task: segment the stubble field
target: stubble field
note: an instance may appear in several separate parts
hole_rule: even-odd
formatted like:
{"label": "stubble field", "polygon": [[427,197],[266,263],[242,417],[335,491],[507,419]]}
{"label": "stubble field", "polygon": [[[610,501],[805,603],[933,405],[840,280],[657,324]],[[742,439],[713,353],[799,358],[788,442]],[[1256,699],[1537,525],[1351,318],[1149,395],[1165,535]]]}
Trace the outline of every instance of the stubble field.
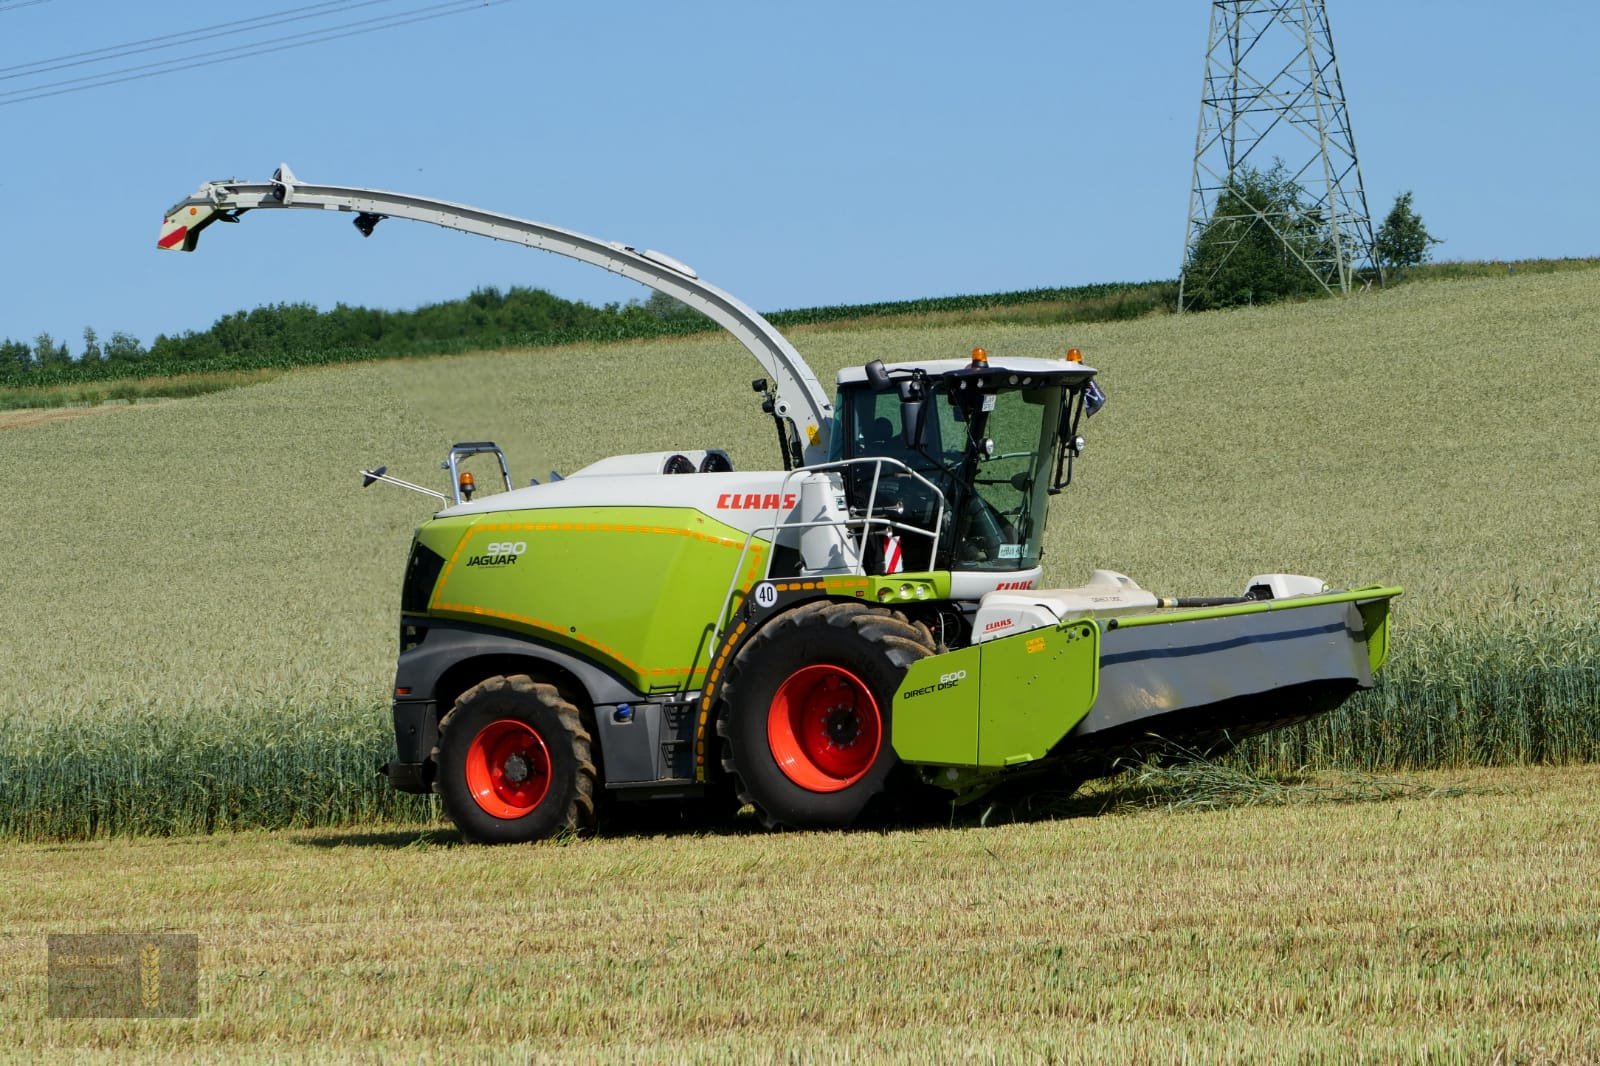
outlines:
{"label": "stubble field", "polygon": [[[1386,778],[1388,799],[1174,813],[1161,807],[985,828],[904,832],[609,838],[562,847],[470,848],[435,829],[258,833],[0,848],[0,1025],[3,1059],[82,1062],[299,1061],[519,1062],[1456,1063],[1582,1064],[1600,1060],[1600,772],[1571,767],[1422,774],[1408,785]],[[191,931],[200,937],[200,1015],[190,1020],[49,1019],[45,1012],[44,935],[110,929]]]}

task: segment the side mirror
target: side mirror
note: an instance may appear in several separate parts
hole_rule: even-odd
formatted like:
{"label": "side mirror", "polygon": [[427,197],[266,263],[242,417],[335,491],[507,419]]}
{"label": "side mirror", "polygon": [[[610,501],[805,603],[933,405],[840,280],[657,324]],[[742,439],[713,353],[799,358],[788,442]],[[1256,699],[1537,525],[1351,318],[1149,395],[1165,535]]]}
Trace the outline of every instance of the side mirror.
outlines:
{"label": "side mirror", "polygon": [[881,393],[889,390],[892,383],[890,377],[881,360],[875,359],[864,365],[864,370],[870,386],[875,393]]}

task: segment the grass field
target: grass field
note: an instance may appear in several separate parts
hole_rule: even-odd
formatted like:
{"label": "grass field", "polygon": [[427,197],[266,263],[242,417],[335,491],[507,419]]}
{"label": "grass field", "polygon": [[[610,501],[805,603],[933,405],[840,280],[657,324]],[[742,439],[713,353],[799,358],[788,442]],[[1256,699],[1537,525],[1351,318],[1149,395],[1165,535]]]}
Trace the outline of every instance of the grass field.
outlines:
{"label": "grass field", "polygon": [[[256,833],[0,848],[0,1058],[33,1061],[915,1062],[1593,1064],[1600,1049],[1600,768],[1462,771],[1375,782],[1392,797],[1375,802],[1312,802],[1183,813],[1140,805],[1098,816],[911,832],[638,837],[518,848],[464,848],[441,829]],[[201,941],[200,1015],[189,1021],[52,1020],[45,1016],[45,934],[110,930],[196,932]]]}
{"label": "grass field", "polygon": [[168,377],[158,376],[101,381],[84,384],[63,384],[32,387],[0,387],[0,412],[82,408],[92,408],[108,403],[116,404],[175,398],[188,398],[264,382],[278,375],[273,370],[250,370],[194,374]]}
{"label": "grass field", "polygon": [[[384,461],[399,475],[430,482],[448,441],[491,438],[505,445],[519,481],[622,452],[722,445],[742,467],[772,465],[771,431],[747,386],[756,369],[731,341],[700,338],[320,368],[221,393],[0,431],[13,548],[0,563],[6,667],[0,677],[0,834],[32,840],[247,826],[360,824],[427,816],[427,804],[387,793],[369,770],[389,753],[386,716],[401,563],[427,501],[388,488],[358,489],[357,468]],[[1369,768],[1588,761],[1600,754],[1600,547],[1592,534],[1600,488],[1600,443],[1591,431],[1600,384],[1600,269],[1442,281],[1339,301],[1075,326],[990,322],[806,331],[800,346],[824,381],[846,362],[958,356],[980,343],[997,353],[1054,354],[1075,343],[1101,371],[1111,404],[1091,423],[1076,485],[1056,500],[1047,537],[1046,581],[1075,585],[1096,565],[1121,569],[1163,594],[1233,593],[1259,571],[1312,572],[1337,584],[1395,582],[1406,586],[1386,685],[1320,725],[1259,743],[1248,756],[1268,768],[1345,765]]]}

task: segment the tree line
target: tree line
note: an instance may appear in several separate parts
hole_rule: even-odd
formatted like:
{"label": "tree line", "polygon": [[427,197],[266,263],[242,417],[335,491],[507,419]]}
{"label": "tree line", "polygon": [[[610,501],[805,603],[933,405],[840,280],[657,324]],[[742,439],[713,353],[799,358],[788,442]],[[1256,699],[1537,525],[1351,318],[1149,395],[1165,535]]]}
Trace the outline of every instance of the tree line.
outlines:
{"label": "tree line", "polygon": [[[446,354],[473,350],[684,335],[715,328],[701,313],[658,291],[645,300],[594,306],[536,289],[483,287],[464,298],[400,312],[339,305],[325,312],[305,303],[268,305],[223,316],[206,330],[159,336],[148,346],[121,330],[103,340],[92,327],[84,328],[79,352],[45,332],[30,342],[0,339],[0,385],[27,386],[75,384],[124,378],[284,368],[399,356]],[[1297,185],[1277,167],[1264,173],[1245,169],[1221,199],[1185,263],[1186,309],[1199,310],[1316,294],[1322,287],[1303,261],[1327,258],[1328,227]],[[883,315],[1000,308],[1048,301],[1062,304],[1061,321],[1115,321],[1173,307],[1178,286],[1169,280],[781,311],[766,316],[777,326],[784,327]],[[1408,192],[1401,194],[1376,235],[1375,258],[1389,271],[1425,262],[1436,239],[1427,232]],[[1277,218],[1277,232],[1265,223]]]}
{"label": "tree line", "polygon": [[205,330],[158,336],[148,347],[121,330],[103,342],[93,328],[84,329],[82,348],[74,354],[67,343],[43,332],[31,342],[0,340],[0,382],[11,384],[57,384],[169,373],[272,368],[401,355],[441,353],[481,348],[664,335],[706,329],[710,324],[696,312],[670,297],[601,306],[566,300],[539,289],[485,287],[464,298],[407,311],[377,310],[340,304],[326,312],[304,303],[269,305],[225,315]]}
{"label": "tree line", "polygon": [[[412,311],[382,311],[340,304],[325,313],[304,303],[271,305],[225,315],[206,330],[159,337],[147,348],[122,331],[103,342],[92,328],[86,329],[79,353],[46,333],[31,342],[0,340],[0,386],[71,385],[126,378],[308,366],[400,356],[448,354],[465,351],[683,335],[717,328],[703,315],[664,293],[653,292],[648,300],[599,306],[563,299],[537,288],[480,288],[464,299],[425,306]],[[1088,285],[1084,286],[780,311],[765,316],[780,328],[886,315],[984,310],[1050,302],[1058,304],[1060,321],[1100,321],[1134,317],[1171,307],[1177,289],[1174,281]]]}

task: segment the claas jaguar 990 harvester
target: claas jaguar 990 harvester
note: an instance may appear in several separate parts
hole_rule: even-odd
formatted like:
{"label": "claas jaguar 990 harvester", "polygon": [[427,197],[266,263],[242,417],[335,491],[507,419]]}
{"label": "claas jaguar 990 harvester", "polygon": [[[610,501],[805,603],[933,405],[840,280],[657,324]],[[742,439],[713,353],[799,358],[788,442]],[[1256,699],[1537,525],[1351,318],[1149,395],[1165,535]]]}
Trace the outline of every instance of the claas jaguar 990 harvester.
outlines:
{"label": "claas jaguar 990 harvester", "polygon": [[[417,529],[401,585],[398,665],[392,698],[397,753],[383,771],[396,789],[437,793],[448,816],[474,842],[526,841],[590,828],[613,801],[749,803],[768,825],[831,828],[937,796],[961,802],[1002,790],[1063,789],[1161,751],[1217,752],[1245,737],[1327,712],[1373,681],[1387,653],[1391,586],[1331,591],[1318,578],[1272,573],[1248,577],[1236,595],[1191,600],[1153,595],[1122,574],[1100,569],[1080,588],[1040,588],[1046,513],[1084,447],[1079,429],[1105,397],[1075,350],[1058,359],[973,351],[970,357],[884,365],[869,354],[840,373],[831,399],[791,344],[760,315],[670,256],[468,206],[382,190],[302,183],[284,166],[268,182],[210,181],[168,211],[158,246],[192,251],[203,228],[253,211],[298,208],[350,213],[364,237],[386,218],[411,219],[563,254],[668,293],[729,330],[764,369],[758,404],[776,426],[779,468],[741,471],[713,441],[687,441],[675,451],[605,457],[560,479],[514,487],[505,457],[492,442],[461,442],[449,449],[443,493],[375,469],[362,474],[437,498],[437,511]],[[499,489],[485,492],[463,466],[485,454]]]}

